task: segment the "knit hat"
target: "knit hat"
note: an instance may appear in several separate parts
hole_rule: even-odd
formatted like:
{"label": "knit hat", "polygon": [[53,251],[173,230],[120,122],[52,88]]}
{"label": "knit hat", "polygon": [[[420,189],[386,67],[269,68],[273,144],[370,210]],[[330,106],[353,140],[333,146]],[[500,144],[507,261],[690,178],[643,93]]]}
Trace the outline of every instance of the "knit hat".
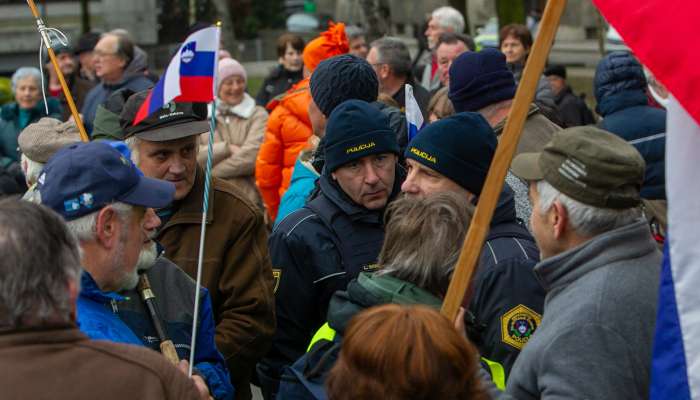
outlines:
{"label": "knit hat", "polygon": [[44,117],[37,122],[29,125],[21,132],[18,138],[18,142],[21,152],[33,161],[41,163],[46,163],[52,155],[62,148],[68,145],[81,142],[81,140],[78,129],[74,121],[64,122],[54,118]]}
{"label": "knit hat", "polygon": [[226,79],[231,76],[236,75],[242,76],[243,80],[247,82],[247,76],[246,72],[244,68],[239,62],[232,58],[225,58],[218,61],[217,81],[216,90],[218,94],[221,83]]}
{"label": "knit hat", "polygon": [[331,114],[326,125],[325,146],[325,171],[332,172],[347,163],[372,154],[389,153],[399,154],[399,148],[394,131],[390,127],[389,118],[375,107],[366,102],[359,100],[348,100],[337,106]]}
{"label": "knit hat", "polygon": [[442,119],[428,125],[408,144],[404,157],[412,159],[441,174],[452,180],[470,192],[478,196],[480,194],[497,145],[496,135],[488,123],[480,114],[471,112],[463,112]]}
{"label": "knit hat", "polygon": [[547,77],[552,76],[556,76],[566,80],[567,76],[567,75],[565,66],[557,64],[553,64],[555,65],[551,65],[544,70],[543,74]]}
{"label": "knit hat", "polygon": [[332,57],[319,63],[310,78],[310,89],[313,100],[324,115],[328,117],[337,105],[349,99],[356,99],[368,102],[376,101],[378,94],[378,80],[376,74],[370,64],[365,60],[353,55],[345,54]]}
{"label": "knit hat", "polygon": [[345,32],[345,25],[342,23],[335,24],[329,21],[329,28],[307,44],[303,52],[303,61],[306,68],[312,73],[320,62],[328,58],[338,55],[347,53],[349,50],[348,41]]}
{"label": "knit hat", "polygon": [[507,68],[504,54],[494,49],[485,49],[478,52],[466,52],[457,57],[452,64],[449,71],[450,80],[448,96],[457,112],[472,111],[477,111],[486,106],[505,100],[514,98],[516,88],[515,80],[512,72]]}

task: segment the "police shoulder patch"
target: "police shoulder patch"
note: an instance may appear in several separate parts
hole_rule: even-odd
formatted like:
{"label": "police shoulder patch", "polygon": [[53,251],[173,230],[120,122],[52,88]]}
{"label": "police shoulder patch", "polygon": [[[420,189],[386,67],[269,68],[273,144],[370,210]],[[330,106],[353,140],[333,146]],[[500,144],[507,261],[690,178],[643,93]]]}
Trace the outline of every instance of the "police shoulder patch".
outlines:
{"label": "police shoulder patch", "polygon": [[273,293],[276,293],[278,289],[280,282],[282,272],[281,269],[274,269],[272,270],[273,274],[273,278],[274,282]]}
{"label": "police shoulder patch", "polygon": [[520,304],[511,309],[501,316],[501,327],[502,341],[507,344],[519,350],[523,348],[537,328],[540,324],[541,320],[541,315],[524,305]]}

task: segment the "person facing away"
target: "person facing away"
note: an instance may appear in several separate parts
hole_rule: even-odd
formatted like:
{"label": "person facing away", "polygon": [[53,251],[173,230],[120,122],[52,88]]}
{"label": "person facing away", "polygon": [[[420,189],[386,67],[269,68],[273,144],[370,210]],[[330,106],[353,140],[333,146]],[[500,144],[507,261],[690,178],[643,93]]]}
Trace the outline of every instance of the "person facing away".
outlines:
{"label": "person facing away", "polygon": [[478,357],[476,350],[452,325],[449,320],[435,310],[425,306],[416,305],[406,306],[389,304],[368,309],[359,314],[349,323],[345,340],[339,357],[328,378],[328,395],[329,400],[374,399],[410,400],[453,399],[485,400],[489,398],[482,386],[476,361]]}
{"label": "person facing away", "polygon": [[506,394],[518,399],[604,398],[639,399],[648,397],[655,321],[662,256],[640,211],[640,194],[645,168],[644,160],[635,148],[615,135],[590,126],[569,128],[555,134],[542,152],[518,155],[513,161],[512,170],[517,176],[529,182],[533,211],[531,219],[532,231],[540,249],[542,261],[533,270],[546,291],[546,307],[537,331],[515,362],[507,385]]}
{"label": "person facing away", "polygon": [[[3,389],[3,397],[34,399],[153,399],[208,399],[208,392],[199,392],[184,370],[179,371],[162,356],[144,347],[88,339],[76,326],[76,300],[80,291],[81,257],[77,240],[57,213],[44,206],[16,199],[5,199],[0,202],[0,252],[5,260],[0,265],[0,285],[3,289],[0,293],[0,363],[3,373],[0,379]],[[115,270],[108,273],[118,276],[124,270]],[[136,217],[129,224],[138,228]],[[112,229],[121,223],[114,221]],[[136,253],[130,248],[130,257]]]}

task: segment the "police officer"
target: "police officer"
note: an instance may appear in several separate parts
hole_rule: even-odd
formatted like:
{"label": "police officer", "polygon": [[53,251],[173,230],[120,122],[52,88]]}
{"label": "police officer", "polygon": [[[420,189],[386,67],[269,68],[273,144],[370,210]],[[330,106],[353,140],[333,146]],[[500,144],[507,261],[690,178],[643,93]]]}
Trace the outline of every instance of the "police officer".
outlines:
{"label": "police officer", "polygon": [[[533,275],[532,269],[539,260],[539,251],[532,236],[516,217],[513,194],[510,188],[506,185],[493,216],[489,233],[483,247],[473,285],[474,291],[468,306],[467,323],[469,336],[479,349],[497,383],[503,384],[506,376],[519,353],[539,324],[543,308],[544,291]],[[480,114],[464,112],[438,121],[426,127],[409,144],[405,153],[408,172],[407,178],[402,186],[402,191],[409,195],[423,196],[448,191],[458,193],[467,201],[476,202],[481,192],[496,146],[496,136],[486,120]]]}
{"label": "police officer", "polygon": [[336,290],[344,290],[347,284],[361,272],[374,270],[384,236],[383,213],[387,203],[399,193],[403,173],[397,163],[399,150],[395,133],[390,129],[388,117],[368,103],[360,100],[349,100],[336,107],[330,115],[326,125],[325,165],[317,184],[320,190],[307,201],[305,207],[292,213],[278,224],[268,241],[275,275],[277,279],[276,300],[277,329],[271,350],[257,367],[266,397],[274,395],[283,365],[289,365],[304,353],[314,332],[324,323],[330,297]]}

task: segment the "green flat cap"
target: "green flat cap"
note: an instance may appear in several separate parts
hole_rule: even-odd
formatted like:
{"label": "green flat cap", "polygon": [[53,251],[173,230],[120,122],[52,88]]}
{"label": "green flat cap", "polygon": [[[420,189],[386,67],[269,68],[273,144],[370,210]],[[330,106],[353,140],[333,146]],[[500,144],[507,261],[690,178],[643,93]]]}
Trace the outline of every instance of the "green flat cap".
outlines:
{"label": "green flat cap", "polygon": [[584,126],[570,128],[556,132],[541,153],[524,153],[515,157],[511,165],[512,172],[517,176],[528,181],[545,180],[562,193],[585,204],[601,208],[623,209],[637,206],[640,201],[640,191],[644,176],[645,163],[642,157],[636,149],[618,136],[592,126]]}

